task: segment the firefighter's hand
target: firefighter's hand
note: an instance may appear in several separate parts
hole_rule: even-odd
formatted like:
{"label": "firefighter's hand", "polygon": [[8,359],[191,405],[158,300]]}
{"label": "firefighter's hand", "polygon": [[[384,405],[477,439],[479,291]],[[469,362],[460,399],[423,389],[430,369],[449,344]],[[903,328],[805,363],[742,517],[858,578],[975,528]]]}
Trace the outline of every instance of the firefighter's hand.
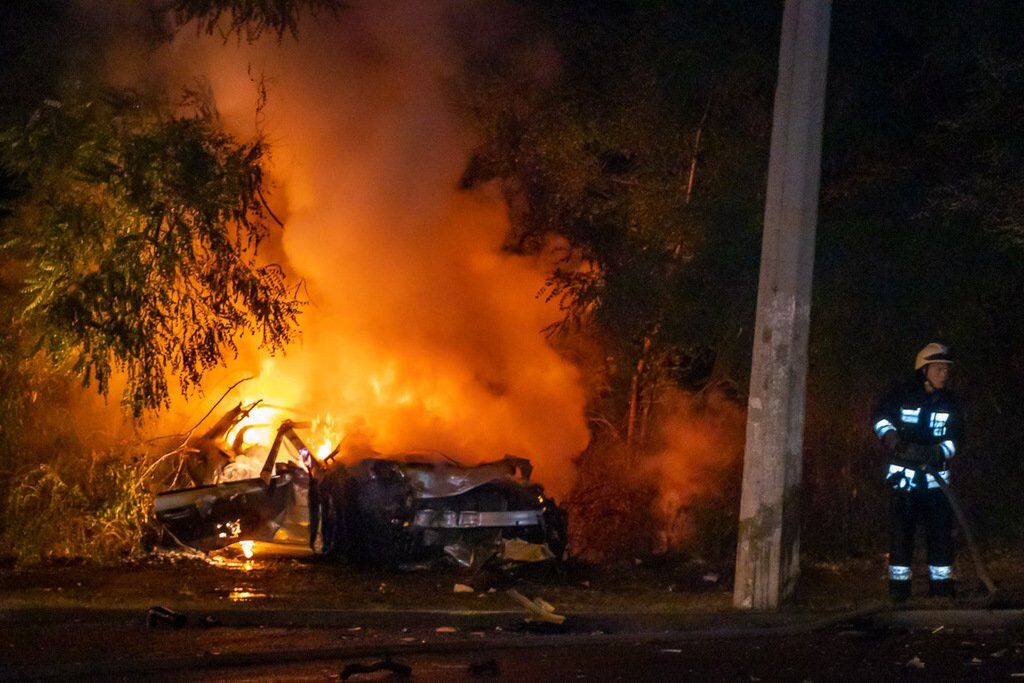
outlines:
{"label": "firefighter's hand", "polygon": [[886,449],[893,453],[897,453],[901,451],[903,446],[902,441],[899,436],[898,432],[894,430],[890,430],[883,435],[881,440]]}
{"label": "firefighter's hand", "polygon": [[930,446],[928,457],[926,464],[930,467],[939,470],[943,468],[945,464],[945,457],[940,445],[936,445],[931,447]]}

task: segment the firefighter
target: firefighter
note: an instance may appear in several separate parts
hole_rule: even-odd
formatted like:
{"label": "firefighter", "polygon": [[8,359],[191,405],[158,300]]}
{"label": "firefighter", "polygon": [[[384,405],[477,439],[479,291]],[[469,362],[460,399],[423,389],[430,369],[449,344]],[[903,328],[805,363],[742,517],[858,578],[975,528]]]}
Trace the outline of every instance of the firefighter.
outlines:
{"label": "firefighter", "polygon": [[901,602],[910,597],[915,534],[918,523],[923,523],[926,534],[931,596],[954,597],[953,569],[954,550],[952,536],[953,512],[937,481],[922,469],[928,465],[948,483],[949,479],[949,462],[962,446],[963,416],[958,400],[947,388],[952,361],[948,347],[932,342],[916,355],[914,381],[891,392],[878,406],[872,418],[873,430],[888,452],[886,479],[891,488],[890,515],[889,588],[894,601]]}

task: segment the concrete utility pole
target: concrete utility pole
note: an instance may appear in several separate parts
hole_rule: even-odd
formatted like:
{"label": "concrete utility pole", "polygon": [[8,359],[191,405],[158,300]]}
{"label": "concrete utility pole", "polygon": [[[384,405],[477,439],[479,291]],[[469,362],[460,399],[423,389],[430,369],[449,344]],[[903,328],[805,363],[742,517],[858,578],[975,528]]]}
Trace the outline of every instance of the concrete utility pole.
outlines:
{"label": "concrete utility pole", "polygon": [[792,595],[799,572],[799,526],[798,503],[801,478],[809,319],[819,187],[822,127],[827,66],[831,0],[785,0],[775,100],[749,398],[734,596],[734,605],[739,608],[773,609]]}

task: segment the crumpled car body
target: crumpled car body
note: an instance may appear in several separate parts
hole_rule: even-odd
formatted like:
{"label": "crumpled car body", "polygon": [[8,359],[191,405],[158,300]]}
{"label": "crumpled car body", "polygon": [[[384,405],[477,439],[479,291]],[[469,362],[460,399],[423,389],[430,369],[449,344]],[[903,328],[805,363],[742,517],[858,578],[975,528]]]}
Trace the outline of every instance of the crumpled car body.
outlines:
{"label": "crumpled car body", "polygon": [[511,456],[474,466],[420,459],[417,455],[394,458],[365,458],[349,466],[330,467],[317,478],[315,491],[311,494],[311,535],[321,552],[357,563],[397,565],[446,557],[464,567],[480,567],[492,559],[514,562],[528,562],[561,559],[567,546],[566,516],[562,509],[529,479],[532,468],[528,460]]}
{"label": "crumpled car body", "polygon": [[[176,542],[208,552],[246,540],[309,544],[313,551],[341,561],[377,565],[406,566],[445,558],[463,567],[479,567],[492,560],[516,563],[562,559],[567,545],[566,514],[530,477],[533,469],[527,459],[510,456],[469,467],[442,457],[414,454],[359,458],[345,464],[333,456],[322,463],[313,458],[296,431],[301,424],[283,423],[258,475],[163,492],[155,497],[156,516]],[[281,456],[285,441],[291,445],[299,462]],[[236,455],[229,446],[221,449],[228,463]]]}
{"label": "crumpled car body", "polygon": [[258,477],[168,491],[157,495],[154,506],[157,518],[176,541],[183,545],[204,551],[216,550],[244,540],[288,542],[302,542],[307,533],[308,509],[307,497],[310,478],[307,471],[288,464],[280,468],[268,483]]}

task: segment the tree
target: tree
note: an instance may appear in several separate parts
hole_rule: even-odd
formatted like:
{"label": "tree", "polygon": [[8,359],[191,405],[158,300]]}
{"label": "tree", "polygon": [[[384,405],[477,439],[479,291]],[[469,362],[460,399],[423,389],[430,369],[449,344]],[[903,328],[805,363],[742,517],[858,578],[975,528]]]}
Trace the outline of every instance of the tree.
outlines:
{"label": "tree", "polygon": [[[704,547],[713,553],[732,546],[739,485],[730,465],[734,448],[723,448],[720,465],[687,460],[673,441],[681,416],[696,419],[735,410],[735,387],[745,374],[754,301],[764,171],[766,167],[777,24],[781,16],[778,3],[756,2],[738,10],[723,3],[698,1],[544,3],[524,0],[503,23],[504,42],[476,42],[475,32],[464,32],[463,58],[466,66],[460,101],[480,140],[462,178],[466,188],[495,181],[505,194],[512,225],[506,248],[515,253],[544,254],[553,260],[543,295],[559,303],[564,317],[548,330],[554,345],[579,364],[589,384],[587,409],[593,439],[577,462],[576,483],[569,499],[575,551],[597,560],[669,546],[658,534],[680,531],[703,512]],[[665,468],[688,469],[709,484],[698,505],[693,488],[671,484]]]}
{"label": "tree", "polygon": [[[5,127],[0,134],[0,245],[7,272],[19,274],[17,292],[6,289],[4,305],[21,311],[5,335],[23,341],[4,350],[4,372],[17,372],[21,352],[45,351],[58,365],[69,359],[72,371],[106,395],[114,372],[124,373],[126,384],[121,400],[134,416],[169,405],[171,374],[186,394],[199,386],[205,374],[236,350],[236,338],[251,333],[269,351],[281,350],[295,335],[300,302],[286,287],[283,269],[259,260],[257,250],[276,220],[266,204],[266,146],[261,139],[240,142],[224,131],[212,106],[195,92],[186,92],[182,103],[107,88],[94,60],[75,61],[73,43],[93,41],[74,29],[70,2],[50,0],[11,11],[12,65],[0,82],[21,93],[26,85],[33,95],[12,97],[0,112]],[[266,32],[295,34],[301,12],[339,11],[339,0],[173,0],[150,4],[155,18],[172,32],[192,21],[199,30],[256,39]],[[65,45],[43,40],[49,70],[34,66],[36,40],[18,36],[17,25],[32,29],[30,35],[65,35]],[[34,81],[25,74],[45,75]]]}
{"label": "tree", "polygon": [[218,129],[215,114],[201,102],[190,102],[182,114],[170,115],[161,106],[119,93],[89,100],[77,94],[60,101],[48,100],[23,129],[9,131],[2,139],[4,165],[26,186],[3,229],[4,241],[27,264],[25,323],[39,335],[39,343],[59,362],[70,355],[74,371],[106,393],[113,370],[124,372],[127,382],[123,401],[136,414],[168,404],[167,368],[174,369],[185,391],[198,386],[206,371],[219,364],[239,333],[255,333],[269,349],[281,349],[292,337],[300,303],[286,290],[281,267],[257,263],[256,251],[270,229],[263,195],[265,150],[261,142],[239,143]]}
{"label": "tree", "polygon": [[280,39],[286,31],[297,36],[298,23],[304,11],[314,16],[321,12],[326,12],[336,17],[343,5],[341,0],[168,0],[162,3],[157,3],[154,9],[158,16],[171,12],[178,27],[195,21],[199,29],[211,34],[219,32],[226,37],[231,34],[243,35],[250,41],[257,39],[268,31],[275,33]]}
{"label": "tree", "polygon": [[[514,252],[537,253],[559,237],[564,248],[548,279],[546,296],[560,303],[565,317],[556,327],[563,332],[583,327],[600,341],[610,362],[602,369],[610,389],[599,411],[618,427],[629,449],[641,448],[660,388],[679,385],[694,389],[734,376],[744,349],[733,324],[749,316],[758,240],[759,187],[770,120],[771,42],[764,24],[778,23],[775,3],[759,3],[738,13],[716,2],[582,3],[571,6],[521,2],[529,28],[500,45],[465,44],[466,79],[462,103],[481,140],[462,178],[466,188],[496,179],[504,189],[514,219],[507,247]],[[554,45],[558,56],[538,66],[535,56],[546,45]]]}

